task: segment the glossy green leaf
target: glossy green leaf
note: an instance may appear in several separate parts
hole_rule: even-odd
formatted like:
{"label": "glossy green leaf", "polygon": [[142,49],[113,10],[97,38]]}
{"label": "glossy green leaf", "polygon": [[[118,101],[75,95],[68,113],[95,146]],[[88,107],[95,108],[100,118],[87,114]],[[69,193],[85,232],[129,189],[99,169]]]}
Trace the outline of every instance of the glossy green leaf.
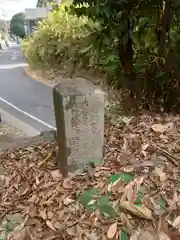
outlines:
{"label": "glossy green leaf", "polygon": [[140,203],[134,204],[138,207],[141,207],[143,205]]}
{"label": "glossy green leaf", "polygon": [[162,198],[160,198],[157,202],[157,203],[160,207],[161,210],[164,210],[166,207],[166,203],[164,199]]}
{"label": "glossy green leaf", "polygon": [[109,183],[113,183],[118,180],[123,181],[128,183],[131,182],[134,178],[134,176],[130,174],[124,173],[120,173],[112,175],[109,179]]}
{"label": "glossy green leaf", "polygon": [[138,191],[137,198],[135,202],[135,204],[141,204],[142,202],[143,197],[143,193],[140,191]]}
{"label": "glossy green leaf", "polygon": [[100,198],[99,198],[97,203],[97,207],[99,210],[101,215],[105,217],[111,217],[115,216],[115,212],[113,208],[112,204],[109,199],[108,196],[100,196]]}
{"label": "glossy green leaf", "polygon": [[169,219],[171,223],[172,225],[174,221],[174,215],[172,214],[170,214]]}
{"label": "glossy green leaf", "polygon": [[128,235],[125,230],[121,230],[121,240],[128,240]]}
{"label": "glossy green leaf", "polygon": [[112,205],[111,201],[110,201],[108,196],[101,196],[98,190],[94,189],[89,189],[91,190],[85,190],[78,198],[79,201],[82,206],[87,210],[91,212],[95,211],[97,208],[100,212],[101,216],[106,217],[111,217],[115,216],[115,212]]}
{"label": "glossy green leaf", "polygon": [[98,200],[99,205],[104,205],[109,204],[110,201],[109,200],[108,196],[100,196],[100,198]]}
{"label": "glossy green leaf", "polygon": [[91,203],[93,200],[98,198],[99,196],[99,191],[96,189],[88,189],[90,190],[85,190],[84,192],[79,195],[78,200],[81,205],[89,211],[91,211],[91,212],[95,210],[96,208],[97,210],[97,204],[95,201],[92,205]]}
{"label": "glossy green leaf", "polygon": [[102,217],[114,217],[116,214],[114,209],[113,208],[112,204],[102,205],[101,204],[97,206],[97,208],[99,211]]}
{"label": "glossy green leaf", "polygon": [[3,232],[1,236],[0,234],[0,240],[6,240],[6,237]]}
{"label": "glossy green leaf", "polygon": [[11,231],[7,229],[3,230],[0,234],[0,240],[6,240],[8,235]]}

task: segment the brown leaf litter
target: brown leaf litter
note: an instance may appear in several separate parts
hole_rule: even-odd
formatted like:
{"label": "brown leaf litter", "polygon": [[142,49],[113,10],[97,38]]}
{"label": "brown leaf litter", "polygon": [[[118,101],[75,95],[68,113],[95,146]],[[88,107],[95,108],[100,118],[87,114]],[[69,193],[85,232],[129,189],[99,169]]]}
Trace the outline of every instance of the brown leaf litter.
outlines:
{"label": "brown leaf litter", "polygon": [[[52,142],[45,142],[16,150],[3,152],[0,157],[1,164],[5,171],[0,177],[4,185],[0,184],[0,219],[12,214],[20,214],[23,220],[8,236],[8,240],[48,240],[71,239],[76,240],[120,239],[141,240],[146,239],[173,240],[180,239],[180,158],[179,154],[180,150],[180,130],[179,117],[155,117],[144,115],[140,117],[133,118],[127,123],[120,127],[113,126],[108,123],[105,128],[105,142],[104,155],[105,162],[103,166],[97,166],[94,172],[90,175],[87,173],[70,174],[65,180],[56,168],[55,161],[56,145]],[[77,200],[77,193],[90,188],[100,189],[101,194],[106,195],[109,190],[112,191],[111,200],[115,209],[119,209],[118,214],[113,218],[102,218],[98,210],[91,212],[84,210]],[[108,177],[118,172],[128,173],[133,175],[134,179],[129,182],[118,180],[111,184],[108,181]],[[140,189],[143,194],[140,204],[135,204]],[[158,202],[162,198],[164,206],[161,208]],[[124,230],[127,234],[128,238],[123,238],[122,233]]]}

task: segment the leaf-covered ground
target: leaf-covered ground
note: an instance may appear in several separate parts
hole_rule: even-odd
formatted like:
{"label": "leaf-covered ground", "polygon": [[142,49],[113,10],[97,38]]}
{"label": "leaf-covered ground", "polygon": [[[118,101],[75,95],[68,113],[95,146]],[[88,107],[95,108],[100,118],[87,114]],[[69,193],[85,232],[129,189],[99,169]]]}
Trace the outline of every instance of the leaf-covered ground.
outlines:
{"label": "leaf-covered ground", "polygon": [[155,239],[159,240],[180,239],[180,132],[179,117],[154,117],[145,115],[140,117],[128,119],[123,118],[119,126],[105,125],[105,165],[89,169],[82,174],[69,174],[68,178],[64,179],[55,166],[56,145],[51,142],[45,142],[14,151],[8,151],[1,154],[0,183],[0,239],[19,240],[59,240],[63,239],[84,240],[112,239],[131,240]]}

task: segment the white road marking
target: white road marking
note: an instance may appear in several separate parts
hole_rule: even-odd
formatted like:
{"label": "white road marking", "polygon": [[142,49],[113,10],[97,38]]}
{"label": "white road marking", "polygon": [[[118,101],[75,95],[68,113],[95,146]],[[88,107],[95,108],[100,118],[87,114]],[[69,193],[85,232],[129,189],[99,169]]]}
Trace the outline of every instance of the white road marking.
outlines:
{"label": "white road marking", "polygon": [[32,119],[45,126],[51,129],[55,130],[57,129],[53,126],[49,124],[34,116],[24,111],[17,107],[13,104],[1,97],[0,96],[0,100],[13,108],[19,112],[25,115],[26,116],[27,116]]}
{"label": "white road marking", "polygon": [[19,54],[16,50],[15,52],[13,52],[10,58],[10,60],[15,60],[20,56],[20,52]]}
{"label": "white road marking", "polygon": [[25,67],[29,65],[25,63],[19,63],[17,64],[8,64],[4,65],[0,64],[0,70],[3,69],[3,70],[7,69],[11,69],[21,67]]}

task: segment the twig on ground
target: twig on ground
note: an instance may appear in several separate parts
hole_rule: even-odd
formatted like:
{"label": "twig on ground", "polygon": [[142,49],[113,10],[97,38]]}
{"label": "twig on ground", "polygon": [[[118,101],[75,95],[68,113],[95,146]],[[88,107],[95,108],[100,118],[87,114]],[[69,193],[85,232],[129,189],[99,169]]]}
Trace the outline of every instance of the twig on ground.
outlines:
{"label": "twig on ground", "polygon": [[172,154],[165,150],[160,148],[161,147],[157,147],[157,149],[163,156],[167,157],[168,160],[172,162],[170,163],[172,163],[177,166],[180,166],[180,158],[176,156],[172,155]]}

